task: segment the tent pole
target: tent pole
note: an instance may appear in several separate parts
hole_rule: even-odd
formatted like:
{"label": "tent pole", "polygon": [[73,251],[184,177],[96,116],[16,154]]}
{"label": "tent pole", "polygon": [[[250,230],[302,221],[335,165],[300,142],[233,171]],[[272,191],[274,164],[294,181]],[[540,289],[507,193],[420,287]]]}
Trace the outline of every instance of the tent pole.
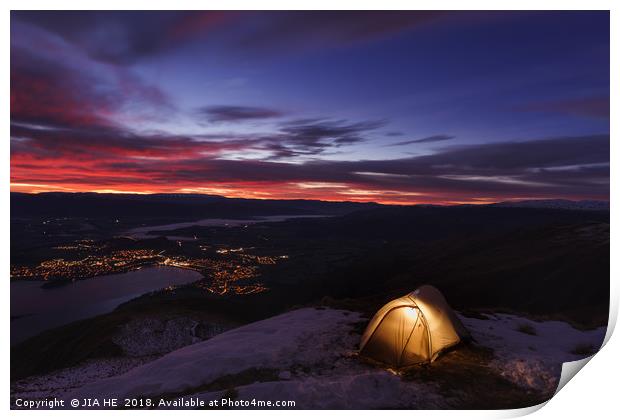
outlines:
{"label": "tent pole", "polygon": [[414,332],[420,318],[421,314],[421,312],[419,308],[415,307],[416,310],[418,314],[418,317],[417,317],[413,327],[405,344],[402,350],[398,360],[398,365],[400,368],[403,355],[407,347],[413,333]]}

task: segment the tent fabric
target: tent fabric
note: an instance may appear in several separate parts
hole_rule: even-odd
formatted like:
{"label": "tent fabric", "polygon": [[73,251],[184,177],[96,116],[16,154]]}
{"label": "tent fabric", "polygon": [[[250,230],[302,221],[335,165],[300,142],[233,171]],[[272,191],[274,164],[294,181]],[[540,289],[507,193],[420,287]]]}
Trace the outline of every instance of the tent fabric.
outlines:
{"label": "tent fabric", "polygon": [[362,337],[360,347],[360,354],[380,361],[398,367],[424,362],[432,362],[439,354],[443,350],[458,343],[469,334],[459,319],[449,306],[441,293],[436,288],[426,285],[405,296],[396,299],[383,306],[370,321]]}

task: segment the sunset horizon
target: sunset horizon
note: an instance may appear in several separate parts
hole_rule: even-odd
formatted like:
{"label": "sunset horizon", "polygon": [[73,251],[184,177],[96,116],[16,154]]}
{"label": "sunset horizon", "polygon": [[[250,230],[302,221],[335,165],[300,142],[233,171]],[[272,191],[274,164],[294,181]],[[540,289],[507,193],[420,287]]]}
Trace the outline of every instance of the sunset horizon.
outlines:
{"label": "sunset horizon", "polygon": [[[399,200],[391,201],[388,199],[373,199],[329,197],[320,196],[314,197],[289,195],[281,196],[266,196],[259,194],[252,195],[252,194],[221,192],[215,188],[209,192],[203,190],[199,191],[189,191],[185,189],[178,190],[148,191],[128,191],[108,189],[96,190],[68,190],[38,189],[42,186],[19,186],[14,189],[12,184],[11,193],[35,194],[58,193],[64,194],[135,195],[145,196],[152,195],[193,195],[216,196],[231,199],[274,200],[298,200],[319,201],[339,203],[363,203],[389,205],[440,205],[444,206],[457,205],[480,205],[497,204],[507,202],[538,201],[551,201],[562,200],[578,202],[581,201],[592,201],[609,202],[609,199],[591,198],[582,198],[578,199],[559,197],[513,197],[500,200],[488,199],[473,199],[470,201],[441,201],[437,202],[423,201],[411,201]],[[22,190],[21,187],[27,188]]]}

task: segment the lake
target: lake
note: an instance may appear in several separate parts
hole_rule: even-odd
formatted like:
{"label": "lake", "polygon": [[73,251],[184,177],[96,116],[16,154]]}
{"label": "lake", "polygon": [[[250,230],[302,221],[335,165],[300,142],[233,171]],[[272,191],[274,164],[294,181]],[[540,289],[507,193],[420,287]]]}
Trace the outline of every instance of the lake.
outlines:
{"label": "lake", "polygon": [[14,281],[10,283],[11,317],[11,345],[16,344],[43,331],[79,320],[106,313],[115,309],[118,305],[149,292],[158,290],[171,286],[191,283],[202,278],[201,274],[194,271],[173,267],[154,266],[119,274],[103,275],[52,288],[41,288],[42,282],[36,281]]}
{"label": "lake", "polygon": [[[148,232],[173,231],[179,229],[195,226],[201,226],[205,227],[212,226],[239,226],[251,224],[270,222],[279,222],[299,218],[315,218],[330,217],[327,215],[276,215],[272,216],[257,217],[252,219],[228,219],[216,218],[204,219],[196,221],[176,223],[152,226],[142,226],[128,230],[125,234],[126,235],[136,239],[148,239],[163,236],[160,234],[151,234]],[[176,236],[170,236],[166,235],[168,239],[175,240],[190,240],[194,238]]]}

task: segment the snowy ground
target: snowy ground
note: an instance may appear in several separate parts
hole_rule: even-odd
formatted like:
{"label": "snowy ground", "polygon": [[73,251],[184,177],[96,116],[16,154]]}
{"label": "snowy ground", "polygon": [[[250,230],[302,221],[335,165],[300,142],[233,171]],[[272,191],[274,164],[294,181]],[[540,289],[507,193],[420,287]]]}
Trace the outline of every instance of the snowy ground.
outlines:
{"label": "snowy ground", "polygon": [[[332,309],[304,308],[225,332],[208,340],[179,349],[152,361],[134,358],[134,366],[125,365],[117,369],[103,368],[104,375],[87,375],[94,370],[92,363],[43,377],[29,378],[13,386],[12,398],[45,394],[67,398],[87,398],[162,397],[172,400],[180,398],[198,397],[204,400],[213,400],[228,396],[241,400],[294,400],[297,408],[439,408],[452,406],[438,383],[426,380],[405,380],[400,376],[363,362],[354,355],[360,340],[359,325],[365,321],[358,313]],[[478,345],[490,348],[493,356],[486,367],[519,388],[550,396],[557,385],[562,362],[584,358],[571,352],[592,346],[597,349],[602,344],[605,328],[585,332],[574,329],[566,323],[553,321],[537,322],[509,315],[496,314],[484,319],[462,318]]]}
{"label": "snowy ground", "polygon": [[34,376],[21,380],[15,382],[11,384],[11,398],[17,398],[38,399],[59,397],[64,394],[69,390],[78,388],[101,379],[116,376],[126,372],[136,367],[152,361],[154,357],[141,357],[139,358],[129,357],[123,358],[111,358],[91,360],[82,363],[76,366],[60,370],[47,374],[38,376]]}
{"label": "snowy ground", "polygon": [[565,322],[553,321],[536,322],[525,318],[503,314],[487,314],[489,320],[483,320],[461,317],[465,325],[478,343],[494,350],[495,359],[491,364],[502,376],[519,385],[546,393],[553,393],[557,387],[561,371],[561,363],[582,359],[588,355],[574,353],[590,348],[596,351],[601,347],[606,331],[605,327],[587,331],[581,331],[573,328]]}

